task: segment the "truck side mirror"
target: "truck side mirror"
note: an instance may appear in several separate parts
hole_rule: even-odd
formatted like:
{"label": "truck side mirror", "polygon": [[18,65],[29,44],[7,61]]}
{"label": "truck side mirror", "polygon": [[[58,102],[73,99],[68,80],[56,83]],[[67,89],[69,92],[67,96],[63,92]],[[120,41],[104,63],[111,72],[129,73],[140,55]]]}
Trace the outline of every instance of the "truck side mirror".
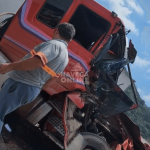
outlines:
{"label": "truck side mirror", "polygon": [[132,64],[134,63],[137,53],[137,50],[134,48],[134,44],[133,46],[131,39],[129,43],[128,53],[128,57]]}

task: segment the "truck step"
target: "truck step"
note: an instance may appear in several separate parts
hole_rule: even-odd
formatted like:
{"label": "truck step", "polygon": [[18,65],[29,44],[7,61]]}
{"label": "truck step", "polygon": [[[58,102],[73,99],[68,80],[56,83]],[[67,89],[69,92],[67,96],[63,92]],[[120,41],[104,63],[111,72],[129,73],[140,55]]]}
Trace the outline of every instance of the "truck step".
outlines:
{"label": "truck step", "polygon": [[62,120],[54,116],[48,118],[48,122],[60,133],[63,137],[65,136],[65,132]]}
{"label": "truck step", "polygon": [[58,99],[53,99],[47,102],[52,106],[58,111],[61,116],[63,115],[63,101]]}
{"label": "truck step", "polygon": [[61,143],[63,142],[61,142],[53,135],[49,132],[47,131],[42,132],[50,139],[54,142],[56,143],[54,144],[56,144],[62,149],[64,149],[64,145]]}

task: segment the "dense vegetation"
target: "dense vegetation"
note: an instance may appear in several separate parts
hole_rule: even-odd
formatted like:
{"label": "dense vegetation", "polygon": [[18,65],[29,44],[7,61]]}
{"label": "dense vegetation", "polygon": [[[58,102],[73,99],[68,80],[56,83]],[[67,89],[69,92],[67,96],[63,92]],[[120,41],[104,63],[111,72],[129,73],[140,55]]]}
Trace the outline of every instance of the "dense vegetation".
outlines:
{"label": "dense vegetation", "polygon": [[146,139],[149,141],[150,141],[150,107],[149,107],[146,105],[144,100],[142,100],[138,92],[137,91],[136,89],[136,93],[139,104],[139,108],[129,111],[126,113],[129,117],[134,122],[138,125],[141,131],[141,135]]}

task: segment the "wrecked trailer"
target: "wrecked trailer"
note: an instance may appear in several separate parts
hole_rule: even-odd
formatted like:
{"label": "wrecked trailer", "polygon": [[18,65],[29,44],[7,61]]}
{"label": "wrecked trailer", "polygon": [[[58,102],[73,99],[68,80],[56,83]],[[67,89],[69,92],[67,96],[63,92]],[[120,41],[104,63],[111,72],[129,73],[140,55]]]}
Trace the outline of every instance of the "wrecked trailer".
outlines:
{"label": "wrecked trailer", "polygon": [[127,49],[126,44],[126,36],[125,27],[123,23],[116,13],[109,11],[99,4],[92,0],[44,0],[27,0],[13,17],[7,18],[1,22],[0,33],[0,50],[3,54],[11,63],[19,60],[32,50],[37,45],[51,39],[54,31],[59,23],[64,22],[68,22],[74,25],[76,29],[76,35],[69,45],[68,49],[69,53],[69,63],[65,70],[58,80],[50,87],[48,82],[44,86],[39,96],[31,103],[23,106],[16,110],[14,113],[22,122],[26,122],[34,128],[38,128],[40,132],[58,145],[61,149],[72,150],[107,150],[111,149],[120,150],[122,149],[127,150],[146,150],[146,146],[141,141],[140,130],[123,112],[129,111],[138,107],[138,103],[136,97],[136,91],[131,74],[130,63],[134,63],[136,52],[131,40]]}

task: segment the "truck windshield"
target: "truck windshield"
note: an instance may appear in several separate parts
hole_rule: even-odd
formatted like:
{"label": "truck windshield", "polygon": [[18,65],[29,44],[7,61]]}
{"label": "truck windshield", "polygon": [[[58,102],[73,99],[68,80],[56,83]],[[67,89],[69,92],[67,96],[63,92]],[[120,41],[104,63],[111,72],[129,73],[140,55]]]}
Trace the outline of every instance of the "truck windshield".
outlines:
{"label": "truck windshield", "polygon": [[[137,99],[136,101],[137,95],[137,93],[138,93],[133,79],[132,79],[131,78],[126,68],[127,67],[122,68],[114,73],[113,74],[113,69],[115,66],[116,64],[117,66],[120,64],[116,63],[113,67],[113,62],[111,63],[109,67],[109,63],[104,64],[106,63],[103,60],[104,66],[101,61],[100,71],[101,69],[101,73],[103,69],[102,69],[103,67],[105,71],[103,71],[108,73],[100,75],[106,77],[103,79],[100,78],[97,88],[97,96],[103,101],[103,105],[100,106],[100,108],[101,114],[102,114],[107,117],[120,113],[130,110],[133,106],[137,105]],[[133,87],[132,88],[131,79],[133,83]],[[108,68],[106,69],[105,67],[107,66]],[[136,95],[134,95],[134,91],[135,93]],[[122,63],[121,60],[120,63]]]}
{"label": "truck windshield", "polygon": [[101,50],[98,56],[93,61],[94,65],[98,68],[96,69],[99,70],[100,76],[97,86],[97,90],[96,94],[102,102],[100,109],[101,114],[107,117],[120,113],[124,112],[137,107],[138,106],[137,97],[137,93],[138,93],[133,79],[132,79],[129,65],[130,61],[128,57],[128,52],[125,47],[125,36],[120,31],[114,35],[111,35],[106,44],[104,45],[103,50]]}
{"label": "truck windshield", "polygon": [[74,25],[76,30],[76,34],[74,38],[74,40],[87,49],[91,48],[91,47],[103,34],[108,32],[110,28],[111,24],[106,20],[88,8],[83,5],[80,5],[77,9],[72,17],[69,22]]}
{"label": "truck windshield", "polygon": [[37,16],[38,21],[39,20],[48,26],[52,28],[55,28],[61,20],[65,13],[69,8],[73,1],[74,0],[46,0],[45,4],[44,5],[40,11]]}

